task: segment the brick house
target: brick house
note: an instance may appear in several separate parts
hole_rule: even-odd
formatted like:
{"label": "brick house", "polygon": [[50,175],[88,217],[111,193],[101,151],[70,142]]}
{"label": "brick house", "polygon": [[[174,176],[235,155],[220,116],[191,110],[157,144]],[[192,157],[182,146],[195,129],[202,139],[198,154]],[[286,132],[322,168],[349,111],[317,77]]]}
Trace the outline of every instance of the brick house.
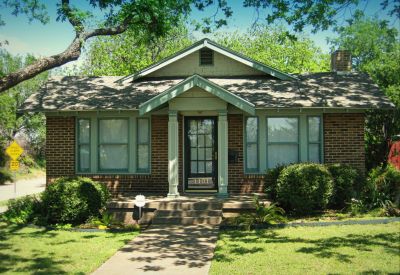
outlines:
{"label": "brick house", "polygon": [[301,75],[290,75],[235,52],[207,39],[203,39],[172,56],[150,66],[137,73],[124,77],[62,77],[50,79],[40,92],[31,96],[20,109],[25,112],[38,111],[45,112],[47,119],[47,141],[46,148],[47,170],[47,182],[51,183],[56,177],[82,175],[106,183],[115,196],[131,193],[157,193],[174,197],[188,193],[217,193],[220,197],[232,193],[264,192],[264,171],[282,163],[310,162],[327,163],[347,163],[364,172],[365,168],[364,137],[364,114],[366,110],[377,108],[393,108],[393,104],[386,98],[367,75],[350,72],[351,59],[347,51],[337,51],[332,56],[332,72]]}

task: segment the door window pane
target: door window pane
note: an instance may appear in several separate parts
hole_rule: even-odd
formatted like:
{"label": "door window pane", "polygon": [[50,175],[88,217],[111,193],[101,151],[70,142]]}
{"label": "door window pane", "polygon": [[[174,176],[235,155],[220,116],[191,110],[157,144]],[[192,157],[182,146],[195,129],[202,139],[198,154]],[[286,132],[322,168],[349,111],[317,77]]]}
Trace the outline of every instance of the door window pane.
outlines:
{"label": "door window pane", "polygon": [[212,174],[212,161],[207,161],[206,164],[206,173],[210,174],[211,172]]}
{"label": "door window pane", "polygon": [[276,117],[272,118],[268,118],[267,122],[268,126],[268,142],[298,142],[298,118],[282,117]]}
{"label": "door window pane", "polygon": [[206,160],[212,160],[213,156],[212,155],[213,150],[212,148],[208,148],[205,150],[206,154]]}
{"label": "door window pane", "polygon": [[198,161],[198,173],[204,173],[205,171],[205,162],[203,161]]}
{"label": "door window pane", "polygon": [[197,172],[197,161],[191,161],[191,173],[192,173],[196,174]]}
{"label": "door window pane", "polygon": [[191,148],[190,155],[191,153],[190,158],[192,160],[197,160],[197,148]]}
{"label": "door window pane", "polygon": [[277,166],[279,164],[286,164],[297,163],[298,161],[298,145],[296,144],[272,144],[268,145],[268,166],[269,168],[273,168]]}

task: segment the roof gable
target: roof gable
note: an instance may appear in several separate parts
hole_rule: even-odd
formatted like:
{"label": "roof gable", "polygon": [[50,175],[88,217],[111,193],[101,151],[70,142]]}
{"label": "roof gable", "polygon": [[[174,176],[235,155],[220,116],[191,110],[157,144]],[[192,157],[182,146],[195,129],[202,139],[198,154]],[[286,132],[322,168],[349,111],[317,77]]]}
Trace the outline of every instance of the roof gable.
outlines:
{"label": "roof gable", "polygon": [[218,85],[198,75],[193,75],[174,86],[170,88],[158,95],[152,98],[139,106],[139,114],[142,115],[147,113],[155,109],[194,87],[198,87],[221,99],[252,115],[256,114],[255,113],[255,105],[234,94],[230,92]]}
{"label": "roof gable", "polygon": [[130,80],[134,80],[142,77],[147,76],[154,72],[163,68],[199,50],[204,48],[208,48],[226,57],[234,60],[242,64],[260,72],[267,74],[282,80],[293,80],[298,79],[291,75],[285,73],[279,70],[266,65],[259,62],[253,59],[231,50],[220,45],[208,39],[203,39],[169,57],[158,62],[134,74],[125,77],[120,79],[119,81],[122,82]]}

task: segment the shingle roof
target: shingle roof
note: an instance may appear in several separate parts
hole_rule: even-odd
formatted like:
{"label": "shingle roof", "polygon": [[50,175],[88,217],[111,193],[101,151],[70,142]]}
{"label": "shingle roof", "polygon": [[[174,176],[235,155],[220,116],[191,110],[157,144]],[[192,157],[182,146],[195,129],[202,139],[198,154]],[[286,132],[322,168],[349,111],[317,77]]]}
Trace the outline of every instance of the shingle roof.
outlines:
{"label": "shingle roof", "polygon": [[[346,75],[339,75],[335,73],[316,73],[298,76],[300,80],[281,80],[262,77],[230,78],[207,78],[212,82],[252,103],[258,108],[291,108],[295,107],[346,108],[393,108],[394,106],[367,75],[359,73],[350,73]],[[49,80],[45,86],[37,93],[28,98],[21,107],[19,111],[67,111],[90,110],[121,110],[138,109],[139,105],[145,102],[160,93],[184,80],[182,79],[144,79],[140,81],[125,83],[115,82],[121,77],[57,77]]]}

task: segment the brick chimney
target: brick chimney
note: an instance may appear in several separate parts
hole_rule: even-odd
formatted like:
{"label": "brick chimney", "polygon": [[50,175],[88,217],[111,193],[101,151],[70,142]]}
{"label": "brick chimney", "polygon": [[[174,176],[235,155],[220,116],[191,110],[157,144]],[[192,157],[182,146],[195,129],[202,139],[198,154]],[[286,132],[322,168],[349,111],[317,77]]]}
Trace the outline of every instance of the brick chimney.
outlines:
{"label": "brick chimney", "polygon": [[352,68],[352,62],[351,55],[350,51],[346,50],[335,50],[331,55],[331,71],[334,72],[350,72]]}

